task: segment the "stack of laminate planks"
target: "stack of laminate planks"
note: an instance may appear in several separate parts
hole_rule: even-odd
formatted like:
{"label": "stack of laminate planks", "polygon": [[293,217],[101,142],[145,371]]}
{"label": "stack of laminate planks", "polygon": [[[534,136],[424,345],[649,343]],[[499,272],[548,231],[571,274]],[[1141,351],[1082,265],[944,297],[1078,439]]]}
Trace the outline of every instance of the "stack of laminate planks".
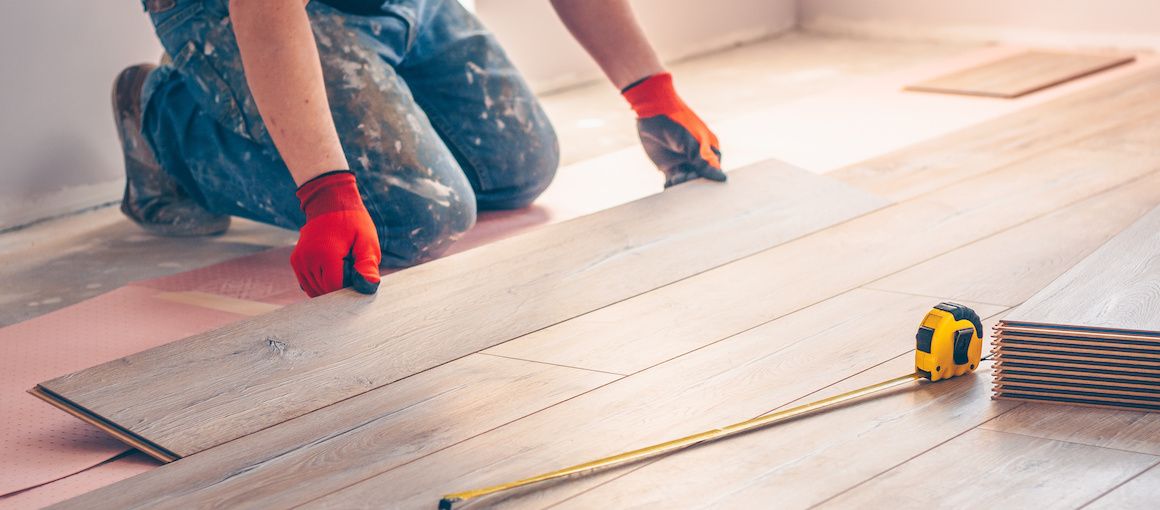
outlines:
{"label": "stack of laminate planks", "polygon": [[1160,410],[1160,210],[1159,206],[1110,241],[1009,315],[997,325],[993,351],[996,358],[995,394],[997,398],[1056,402],[1092,406]]}

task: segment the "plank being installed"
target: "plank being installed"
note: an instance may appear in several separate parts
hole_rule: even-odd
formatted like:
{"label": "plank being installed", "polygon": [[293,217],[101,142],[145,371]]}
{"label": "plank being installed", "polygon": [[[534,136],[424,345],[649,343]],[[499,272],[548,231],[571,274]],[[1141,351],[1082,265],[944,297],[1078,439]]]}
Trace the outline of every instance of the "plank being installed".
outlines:
{"label": "plank being installed", "polygon": [[1081,140],[1132,121],[1155,117],[1160,110],[1160,103],[1153,99],[1160,96],[1160,66],[1149,65],[1124,77],[1101,84],[985,122],[863,162],[846,167],[827,174],[855,186],[895,200],[912,198],[974,175],[979,175],[995,168],[1060,148],[1071,147]]}
{"label": "plank being installed", "polygon": [[[976,429],[955,438],[823,504],[820,508],[960,508],[970,507],[982,503],[998,503],[1005,508],[1077,508],[1160,462],[1157,456],[981,429]],[[931,477],[936,472],[938,480],[953,480],[957,483],[935,483]]]}
{"label": "plank being installed", "polygon": [[[1063,208],[1077,206],[1105,192],[1159,182],[1160,154],[1135,153],[1129,158],[1108,157],[1117,164],[1102,166],[1088,147],[1062,149],[983,174],[785,244],[756,255],[493,347],[485,352],[505,356],[627,374],[693,350],[713,339],[722,337],[908,268]],[[1059,271],[1055,264],[1029,270],[1032,279],[1008,283],[1011,293],[1031,295],[1046,280],[1035,271]],[[1098,136],[1107,143],[1149,126],[1137,123]],[[988,272],[987,266],[954,269],[956,273]],[[933,274],[931,278],[952,278],[956,275]],[[1045,257],[1051,246],[1044,246],[1046,252],[1027,255]],[[963,298],[953,294],[937,294],[946,298]]]}
{"label": "plank being installed", "polygon": [[731,173],[730,183],[692,182],[640,200],[416,267],[385,279],[376,296],[361,296],[351,291],[338,292],[40,384],[38,391],[179,458],[282,422],[510,339],[733,261],[886,205],[883,200],[832,180],[776,162],[766,162]]}
{"label": "plank being installed", "polygon": [[1041,324],[1126,331],[1160,332],[1160,207],[1157,207],[1107,243],[1014,311],[1004,323]]}
{"label": "plank being installed", "polygon": [[904,87],[909,91],[932,92],[1005,98],[1014,98],[1131,62],[1136,59],[1130,55],[1101,55],[1036,51],[1029,51],[1024,53],[930,79]]}

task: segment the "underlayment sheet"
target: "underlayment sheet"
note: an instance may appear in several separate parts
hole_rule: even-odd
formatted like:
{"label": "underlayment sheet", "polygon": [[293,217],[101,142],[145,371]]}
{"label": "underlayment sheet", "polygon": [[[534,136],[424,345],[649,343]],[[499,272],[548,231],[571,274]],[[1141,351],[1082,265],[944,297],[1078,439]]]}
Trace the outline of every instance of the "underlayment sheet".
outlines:
{"label": "underlayment sheet", "polygon": [[145,472],[161,464],[141,452],[131,452],[123,456],[113,459],[50,483],[5,496],[0,496],[0,510],[26,510],[42,508]]}
{"label": "underlayment sheet", "polygon": [[57,311],[0,330],[0,453],[0,495],[56,480],[100,463],[126,450],[124,445],[102,431],[48,405],[26,392],[41,380],[82,369],[173,341],[244,318],[240,315],[156,299],[157,290],[139,287],[125,287]]}

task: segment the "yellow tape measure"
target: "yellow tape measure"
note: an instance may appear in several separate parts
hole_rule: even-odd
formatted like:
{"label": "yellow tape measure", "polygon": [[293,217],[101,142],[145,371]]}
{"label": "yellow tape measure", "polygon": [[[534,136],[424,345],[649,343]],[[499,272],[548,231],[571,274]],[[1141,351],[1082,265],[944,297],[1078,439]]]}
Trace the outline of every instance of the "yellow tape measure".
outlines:
{"label": "yellow tape measure", "polygon": [[944,301],[933,308],[922,320],[916,335],[915,372],[821,400],[718,428],[523,479],[489,487],[444,495],[439,504],[439,510],[450,510],[457,503],[545,481],[630,463],[679,450],[692,445],[708,442],[771,425],[802,415],[808,414],[877,392],[921,379],[927,379],[933,382],[951,378],[972,372],[979,366],[982,348],[982,326],[978,315],[968,307]]}

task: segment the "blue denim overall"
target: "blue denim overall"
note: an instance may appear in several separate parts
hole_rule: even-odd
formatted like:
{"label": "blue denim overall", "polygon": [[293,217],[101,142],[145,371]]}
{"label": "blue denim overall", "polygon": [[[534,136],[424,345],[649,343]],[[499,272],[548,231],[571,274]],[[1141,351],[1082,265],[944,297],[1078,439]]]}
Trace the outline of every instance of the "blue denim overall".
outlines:
{"label": "blue denim overall", "polygon": [[[315,1],[306,6],[317,42],[330,105],[342,144],[380,238],[385,266],[407,266],[436,257],[474,224],[477,210],[520,208],[529,204],[549,185],[559,161],[557,138],[542,108],[494,38],[475,17],[454,0],[399,0],[383,2],[383,13],[370,16],[350,14]],[[142,0],[172,61],[150,74],[143,91],[143,133],[164,170],[173,175],[191,195],[211,212],[238,216],[287,228],[299,228],[305,220],[295,195],[296,186],[274,146],[247,86],[228,11],[228,0]]]}

